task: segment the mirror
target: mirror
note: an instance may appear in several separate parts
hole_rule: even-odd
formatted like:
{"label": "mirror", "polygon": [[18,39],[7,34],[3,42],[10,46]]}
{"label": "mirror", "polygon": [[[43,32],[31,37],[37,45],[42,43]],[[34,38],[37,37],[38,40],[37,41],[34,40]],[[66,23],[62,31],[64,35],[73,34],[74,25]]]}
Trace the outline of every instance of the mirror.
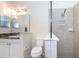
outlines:
{"label": "mirror", "polygon": [[8,29],[7,28],[11,30],[11,32],[24,32],[26,28],[28,33],[30,30],[30,24],[29,26],[30,22],[29,19],[29,15],[21,15],[16,18],[12,18],[8,16],[0,16],[0,28],[4,29],[4,28]]}
{"label": "mirror", "polygon": [[7,16],[0,16],[0,27],[5,28],[11,28],[9,27],[15,28],[19,28],[19,23],[15,21],[16,19],[14,17],[10,23],[11,18]]}
{"label": "mirror", "polygon": [[16,28],[15,29],[20,27],[18,22],[15,21],[18,19],[14,18],[13,18],[11,22],[12,28]]}
{"label": "mirror", "polygon": [[7,16],[0,16],[0,27],[3,27],[8,28],[10,25],[9,19],[11,19]]}
{"label": "mirror", "polygon": [[[30,32],[30,15],[28,14],[24,15],[19,15],[15,21],[14,21],[16,26],[18,27],[18,25],[21,32],[26,31],[26,32]],[[27,27],[27,31],[26,30]],[[17,22],[17,23],[16,24],[16,22]]]}

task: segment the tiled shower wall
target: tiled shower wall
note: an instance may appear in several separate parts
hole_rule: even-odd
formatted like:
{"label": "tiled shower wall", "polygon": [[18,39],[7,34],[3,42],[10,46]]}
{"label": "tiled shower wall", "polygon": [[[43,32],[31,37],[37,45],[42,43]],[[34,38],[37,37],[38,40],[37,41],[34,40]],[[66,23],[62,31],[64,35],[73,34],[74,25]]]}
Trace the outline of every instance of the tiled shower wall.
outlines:
{"label": "tiled shower wall", "polygon": [[[58,42],[58,48],[57,46],[58,53],[58,57],[63,58],[69,58],[74,57],[74,47],[73,43],[74,45],[73,40],[74,37],[73,36],[73,31],[71,31],[70,33],[69,28],[73,28],[73,8],[56,8],[57,9],[53,9],[53,20],[52,18],[53,26],[53,30],[54,34],[58,36],[60,40]],[[63,16],[63,13],[65,9],[66,9],[66,11]]]}

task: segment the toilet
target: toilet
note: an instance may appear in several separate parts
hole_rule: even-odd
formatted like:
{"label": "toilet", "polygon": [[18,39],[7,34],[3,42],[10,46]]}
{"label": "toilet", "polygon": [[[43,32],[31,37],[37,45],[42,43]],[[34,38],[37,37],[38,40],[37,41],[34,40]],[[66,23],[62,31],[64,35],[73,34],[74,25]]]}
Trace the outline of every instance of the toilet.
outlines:
{"label": "toilet", "polygon": [[43,40],[37,39],[36,42],[36,46],[32,48],[31,53],[31,57],[34,58],[41,58],[42,56],[43,50],[42,52]]}

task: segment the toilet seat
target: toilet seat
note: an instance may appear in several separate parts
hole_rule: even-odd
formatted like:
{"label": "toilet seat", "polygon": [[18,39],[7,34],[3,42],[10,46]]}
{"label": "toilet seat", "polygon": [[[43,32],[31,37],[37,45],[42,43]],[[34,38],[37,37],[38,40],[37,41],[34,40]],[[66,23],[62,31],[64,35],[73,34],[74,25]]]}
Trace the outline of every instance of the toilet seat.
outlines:
{"label": "toilet seat", "polygon": [[34,57],[38,57],[42,55],[42,48],[37,46],[38,47],[34,47],[31,52],[31,56]]}

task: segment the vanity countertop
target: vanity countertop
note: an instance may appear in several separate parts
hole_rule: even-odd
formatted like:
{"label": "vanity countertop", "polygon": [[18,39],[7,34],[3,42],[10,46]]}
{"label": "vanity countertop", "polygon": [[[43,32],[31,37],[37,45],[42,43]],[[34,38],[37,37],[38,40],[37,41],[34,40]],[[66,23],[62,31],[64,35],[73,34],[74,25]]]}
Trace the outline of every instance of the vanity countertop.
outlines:
{"label": "vanity countertop", "polygon": [[0,35],[0,39],[21,39],[19,37],[19,33],[1,33]]}

